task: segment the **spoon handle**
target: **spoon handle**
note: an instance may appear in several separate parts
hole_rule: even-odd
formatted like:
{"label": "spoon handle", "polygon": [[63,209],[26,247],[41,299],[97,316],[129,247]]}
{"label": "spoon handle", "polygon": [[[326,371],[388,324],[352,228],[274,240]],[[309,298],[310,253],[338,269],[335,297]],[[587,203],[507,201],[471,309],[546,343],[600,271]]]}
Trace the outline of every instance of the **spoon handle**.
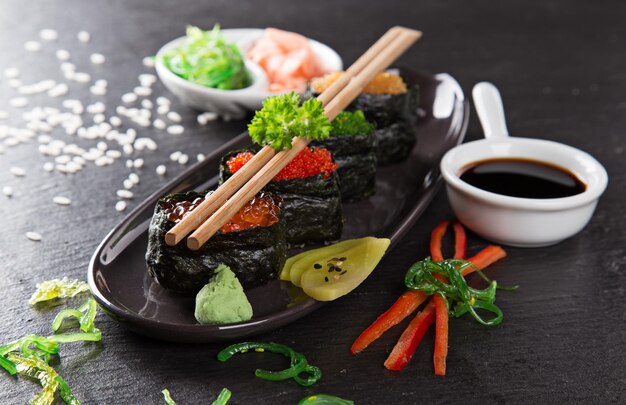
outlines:
{"label": "spoon handle", "polygon": [[474,86],[472,93],[475,106],[484,132],[485,138],[489,139],[504,138],[509,136],[506,124],[504,110],[502,100],[499,91],[492,83],[486,82],[480,82]]}

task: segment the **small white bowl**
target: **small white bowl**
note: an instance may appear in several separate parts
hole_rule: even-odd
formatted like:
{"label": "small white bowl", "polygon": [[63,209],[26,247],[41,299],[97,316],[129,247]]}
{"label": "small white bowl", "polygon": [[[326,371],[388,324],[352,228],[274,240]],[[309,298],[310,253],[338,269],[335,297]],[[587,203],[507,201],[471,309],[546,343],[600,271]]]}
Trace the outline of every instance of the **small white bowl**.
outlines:
{"label": "small white bowl", "polygon": [[[264,35],[264,29],[225,29],[220,31],[227,43],[236,43],[244,56],[245,65],[252,79],[252,85],[246,88],[235,90],[223,90],[210,88],[193,83],[178,76],[165,67],[162,61],[162,56],[168,51],[181,45],[186,37],[180,37],[166,44],[157,52],[155,65],[157,74],[165,87],[179,98],[183,104],[201,111],[211,111],[234,118],[242,118],[248,111],[261,109],[263,100],[269,96],[277,94],[268,91],[268,80],[264,71],[261,67],[245,58],[245,54],[255,41]],[[339,55],[329,47],[319,42],[309,39],[313,52],[328,72],[343,70],[343,63]]]}
{"label": "small white bowl", "polygon": [[[536,247],[552,245],[574,235],[583,229],[592,217],[599,198],[606,188],[608,181],[607,172],[600,163],[590,155],[578,149],[556,142],[534,139],[508,137],[501,100],[497,89],[491,83],[480,83],[475,86],[473,93],[477,111],[485,132],[486,139],[460,145],[447,152],[441,162],[441,170],[446,183],[447,194],[453,210],[458,219],[471,230],[489,240],[506,245],[525,247]],[[559,166],[571,172],[586,184],[585,191],[574,196],[550,199],[536,199],[512,197],[489,192],[473,186],[460,179],[462,172],[470,163],[495,158],[522,158],[545,162]]]}

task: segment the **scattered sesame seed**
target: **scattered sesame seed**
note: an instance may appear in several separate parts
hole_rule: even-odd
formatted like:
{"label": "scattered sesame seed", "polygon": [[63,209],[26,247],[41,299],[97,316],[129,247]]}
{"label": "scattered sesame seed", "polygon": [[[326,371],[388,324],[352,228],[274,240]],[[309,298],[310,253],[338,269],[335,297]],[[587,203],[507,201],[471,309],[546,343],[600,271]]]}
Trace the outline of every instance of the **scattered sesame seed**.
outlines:
{"label": "scattered sesame seed", "polygon": [[167,118],[174,122],[178,122],[177,123],[182,121],[182,119],[181,115],[174,111],[169,111],[171,112],[167,113]]}
{"label": "scattered sesame seed", "polygon": [[[131,155],[134,151],[134,149],[132,145],[130,144],[126,144],[122,147],[125,155]],[[129,168],[133,167],[133,163],[131,159],[130,164],[127,162],[129,162],[127,159],[126,167]]]}
{"label": "scattered sesame seed", "polygon": [[90,41],[90,33],[86,31],[80,31],[77,36],[78,40],[83,43],[86,43]]}
{"label": "scattered sesame seed", "polygon": [[104,122],[105,121],[105,117],[104,114],[95,114],[93,118],[93,122],[96,124],[99,124]]}
{"label": "scattered sesame seed", "polygon": [[118,201],[115,206],[116,211],[120,212],[125,210],[127,206],[127,203],[124,201]]}
{"label": "scattered sesame seed", "polygon": [[28,41],[24,44],[24,48],[26,51],[33,52],[37,52],[41,50],[41,45],[39,42],[35,41]]}
{"label": "scattered sesame seed", "polygon": [[90,87],[90,92],[95,95],[106,95],[107,92],[106,87],[96,86],[95,85]]}
{"label": "scattered sesame seed", "polygon": [[75,74],[74,72],[73,79],[74,81],[82,83],[86,83],[90,81],[91,80],[91,76],[87,73],[81,72],[76,72]]}
{"label": "scattered sesame seed", "polygon": [[53,202],[56,204],[61,205],[69,205],[71,204],[71,200],[67,197],[61,196],[56,196],[53,198]]}
{"label": "scattered sesame seed", "polygon": [[110,124],[115,127],[117,127],[121,126],[122,122],[122,121],[119,117],[115,116],[111,116],[109,120]]}
{"label": "scattered sesame seed", "polygon": [[155,65],[154,58],[152,57],[144,57],[142,60],[143,65],[147,67],[154,67]]}
{"label": "scattered sesame seed", "polygon": [[129,190],[121,189],[122,190],[117,190],[116,193],[119,198],[130,199],[134,198],[133,197],[133,193],[130,191]]}
{"label": "scattered sesame seed", "polygon": [[11,68],[6,68],[3,72],[4,76],[8,79],[12,79],[18,77],[20,74],[20,70],[14,67],[9,67]]}
{"label": "scattered sesame seed", "polygon": [[135,173],[130,173],[128,178],[133,184],[137,184],[141,181],[140,180],[139,176]]}
{"label": "scattered sesame seed", "polygon": [[157,129],[164,129],[168,126],[166,124],[162,119],[158,118],[153,121],[153,126]]}
{"label": "scattered sesame seed", "polygon": [[182,152],[178,151],[176,151],[170,154],[170,160],[174,161],[178,161],[178,159],[182,154]]}
{"label": "scattered sesame seed", "polygon": [[22,177],[26,175],[26,174],[25,170],[19,167],[12,167],[11,166],[10,171],[14,176],[18,177]]}
{"label": "scattered sesame seed", "polygon": [[183,165],[187,164],[189,160],[189,156],[185,154],[181,154],[178,159],[178,163]]}
{"label": "scattered sesame seed", "polygon": [[137,99],[137,95],[133,93],[125,93],[121,98],[122,102],[126,103],[127,104],[135,102]]}
{"label": "scattered sesame seed", "polygon": [[146,99],[142,100],[141,104],[144,109],[152,109],[153,107],[153,103],[149,99]]}
{"label": "scattered sesame seed", "polygon": [[94,64],[99,65],[104,63],[106,59],[105,56],[99,53],[94,53],[90,55],[90,60],[92,64]]}
{"label": "scattered sesame seed", "polygon": [[134,183],[128,179],[126,179],[123,181],[123,185],[125,189],[130,189],[134,187]]}
{"label": "scattered sesame seed", "polygon": [[133,166],[133,161],[130,159],[128,159],[127,161],[126,159],[125,166],[128,168],[132,168]]}
{"label": "scattered sesame seed", "polygon": [[122,155],[122,153],[118,150],[107,150],[105,154],[107,154],[105,155],[114,159],[120,158]]}
{"label": "scattered sesame seed", "polygon": [[49,41],[54,41],[58,39],[58,33],[56,30],[50,29],[42,29],[40,32],[40,37],[42,40]]}
{"label": "scattered sesame seed", "polygon": [[66,95],[69,91],[69,87],[64,83],[59,83],[47,92],[48,96],[54,98]]}
{"label": "scattered sesame seed", "polygon": [[138,168],[139,168],[143,167],[144,163],[144,160],[142,158],[138,158],[133,161],[133,167]]}
{"label": "scattered sesame seed", "polygon": [[184,127],[180,125],[172,125],[167,128],[167,132],[172,135],[179,135],[183,133],[184,131]]}
{"label": "scattered sesame seed", "polygon": [[13,107],[18,108],[22,108],[28,105],[28,99],[24,97],[14,97],[9,100],[9,104]]}
{"label": "scattered sesame seed", "polygon": [[13,189],[9,186],[4,186],[2,190],[3,194],[7,197],[12,197],[13,193]]}
{"label": "scattered sesame seed", "polygon": [[61,61],[66,61],[70,59],[70,52],[64,49],[58,49],[55,54],[57,59]]}
{"label": "scattered sesame seed", "polygon": [[165,175],[167,170],[166,166],[164,165],[158,165],[156,168],[156,173],[161,176]]}
{"label": "scattered sesame seed", "polygon": [[197,161],[200,162],[204,161],[206,158],[206,156],[204,154],[200,153],[198,154],[197,155]]}
{"label": "scattered sesame seed", "polygon": [[31,232],[26,232],[25,236],[29,239],[33,241],[41,241],[42,237],[42,235],[36,232],[35,232],[29,231]]}
{"label": "scattered sesame seed", "polygon": [[152,89],[148,87],[140,86],[138,86],[134,88],[133,91],[137,96],[146,97],[151,95],[152,93]]}
{"label": "scattered sesame seed", "polygon": [[46,162],[45,164],[44,162],[43,169],[47,172],[52,172],[54,169],[54,164],[50,162]]}
{"label": "scattered sesame seed", "polygon": [[151,74],[140,74],[138,78],[141,85],[145,87],[149,87],[157,81],[157,77],[155,75]]}
{"label": "scattered sesame seed", "polygon": [[161,104],[157,109],[157,113],[161,115],[165,115],[169,112],[170,108],[170,105],[168,104]]}

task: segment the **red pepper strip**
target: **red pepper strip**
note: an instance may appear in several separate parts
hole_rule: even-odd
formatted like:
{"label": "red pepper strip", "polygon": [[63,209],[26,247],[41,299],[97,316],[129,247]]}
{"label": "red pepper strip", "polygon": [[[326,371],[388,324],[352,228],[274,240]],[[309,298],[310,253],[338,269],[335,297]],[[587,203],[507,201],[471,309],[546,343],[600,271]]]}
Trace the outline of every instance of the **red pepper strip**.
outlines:
{"label": "red pepper strip", "polygon": [[352,345],[350,350],[352,354],[356,354],[365,349],[370,344],[381,336],[385,332],[399,323],[417,309],[428,297],[424,292],[418,291],[407,291],[399,297],[393,305],[385,312],[381,315],[366,329],[362,332]]}
{"label": "red pepper strip", "polygon": [[400,371],[407,365],[426,332],[435,321],[435,306],[431,300],[420,313],[412,320],[404,331],[383,365],[388,369],[395,371]]}
{"label": "red pepper strip", "polygon": [[447,229],[449,222],[447,221],[443,221],[431,232],[430,251],[432,261],[440,261],[444,260],[442,249],[442,241]]}
{"label": "red pepper strip", "polygon": [[445,376],[446,372],[446,360],[448,349],[448,318],[449,318],[447,306],[443,297],[439,294],[435,294],[432,301],[434,302],[436,316],[435,317],[435,346],[433,359],[434,363],[435,375]]}
{"label": "red pepper strip", "polygon": [[[507,255],[505,251],[499,246],[495,245],[490,245],[479,252],[468,260],[470,262],[479,269],[483,269],[503,258]],[[474,272],[477,269],[474,267],[467,267],[462,271],[462,275],[466,276]]]}
{"label": "red pepper strip", "polygon": [[466,234],[463,226],[459,222],[455,222],[453,225],[454,234],[455,238],[455,248],[454,259],[466,259]]}

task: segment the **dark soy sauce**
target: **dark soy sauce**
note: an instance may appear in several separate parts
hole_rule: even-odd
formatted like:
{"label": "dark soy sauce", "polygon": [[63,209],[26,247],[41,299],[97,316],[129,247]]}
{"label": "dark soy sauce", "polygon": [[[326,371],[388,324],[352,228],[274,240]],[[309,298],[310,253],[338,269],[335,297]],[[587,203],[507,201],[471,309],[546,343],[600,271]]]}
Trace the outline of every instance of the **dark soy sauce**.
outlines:
{"label": "dark soy sauce", "polygon": [[510,158],[501,158],[478,161],[470,164],[464,168],[460,178],[469,184],[483,190],[507,196],[538,199],[562,198],[579,194],[585,191],[586,185],[572,173],[560,167],[543,162],[528,159]]}

